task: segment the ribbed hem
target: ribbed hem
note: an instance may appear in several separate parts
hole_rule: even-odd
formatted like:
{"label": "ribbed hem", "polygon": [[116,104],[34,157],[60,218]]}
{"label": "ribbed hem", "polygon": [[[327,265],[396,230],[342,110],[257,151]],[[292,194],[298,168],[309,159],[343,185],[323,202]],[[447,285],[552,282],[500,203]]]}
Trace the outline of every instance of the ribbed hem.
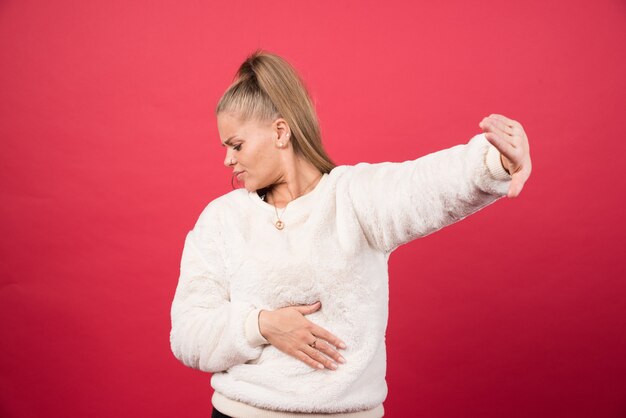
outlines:
{"label": "ribbed hem", "polygon": [[496,147],[490,144],[487,152],[485,161],[489,171],[491,175],[495,180],[499,180],[504,181],[511,180],[512,176],[505,170],[502,164],[500,153]]}
{"label": "ribbed hem", "polygon": [[233,400],[223,395],[215,390],[212,399],[212,403],[215,408],[221,412],[234,418],[297,418],[301,417],[314,418],[380,418],[384,416],[384,410],[383,403],[372,409],[364,411],[340,413],[326,413],[322,414],[308,413],[300,413],[276,411],[257,408],[241,402]]}
{"label": "ribbed hem", "polygon": [[261,309],[254,309],[248,316],[245,323],[245,331],[246,337],[248,341],[253,347],[257,347],[261,345],[268,344],[268,342],[265,338],[260,332],[259,326],[258,319]]}

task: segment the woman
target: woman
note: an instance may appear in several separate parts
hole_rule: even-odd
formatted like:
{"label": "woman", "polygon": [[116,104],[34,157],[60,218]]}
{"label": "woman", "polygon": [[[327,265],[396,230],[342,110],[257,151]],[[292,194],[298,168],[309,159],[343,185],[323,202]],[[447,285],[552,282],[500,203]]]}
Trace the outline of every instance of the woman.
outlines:
{"label": "woman", "polygon": [[485,133],[474,136],[468,143],[402,163],[358,164],[354,166],[335,166],[322,147],[317,118],[309,96],[295,71],[280,56],[256,51],[240,67],[236,79],[218,103],[216,111],[219,134],[226,153],[224,163],[244,186],[216,199],[206,206],[184,244],[180,276],[172,306],[171,348],[176,357],[187,366],[212,373],[214,416],[255,417],[280,417],[311,416],[363,418],[384,416],[383,402],[387,394],[385,336],[388,311],[388,255],[399,246],[455,222],[504,196],[517,197],[531,171],[528,141],[520,124],[500,115],[490,115],[479,124]]}

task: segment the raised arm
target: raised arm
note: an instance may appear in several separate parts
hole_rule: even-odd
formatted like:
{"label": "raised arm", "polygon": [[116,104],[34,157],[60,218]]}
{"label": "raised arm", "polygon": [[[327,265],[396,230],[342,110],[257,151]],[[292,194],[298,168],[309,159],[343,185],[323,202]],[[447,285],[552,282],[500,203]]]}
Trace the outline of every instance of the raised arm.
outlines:
{"label": "raised arm", "polygon": [[370,245],[388,253],[399,246],[412,240],[426,235],[466,217],[507,194],[517,195],[527,176],[523,180],[519,178],[514,191],[510,191],[512,176],[505,170],[503,163],[516,174],[526,170],[530,173],[530,168],[518,161],[527,155],[527,139],[526,144],[526,154],[518,152],[517,166],[512,162],[514,153],[507,149],[508,159],[501,155],[499,148],[514,147],[502,136],[504,132],[492,132],[494,122],[490,118],[480,123],[486,133],[474,136],[468,143],[430,154],[415,160],[399,163],[357,164],[348,180],[347,191],[353,203],[355,213]]}
{"label": "raised arm", "polygon": [[254,341],[250,334],[246,335],[246,327],[251,317],[259,312],[251,304],[229,300],[227,273],[220,249],[210,237],[205,227],[197,224],[195,228],[187,234],[182,256],[179,281],[171,308],[171,327],[170,339],[172,352],[186,366],[208,372],[218,372],[259,357],[261,353],[263,341]]}

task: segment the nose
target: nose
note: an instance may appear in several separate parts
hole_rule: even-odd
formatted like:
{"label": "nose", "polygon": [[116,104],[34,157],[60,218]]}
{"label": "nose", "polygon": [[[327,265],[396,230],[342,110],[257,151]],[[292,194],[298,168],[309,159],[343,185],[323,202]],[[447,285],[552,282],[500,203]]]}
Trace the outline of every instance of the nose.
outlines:
{"label": "nose", "polygon": [[225,167],[229,167],[235,163],[234,158],[232,158],[232,156],[229,150],[227,150],[224,162]]}

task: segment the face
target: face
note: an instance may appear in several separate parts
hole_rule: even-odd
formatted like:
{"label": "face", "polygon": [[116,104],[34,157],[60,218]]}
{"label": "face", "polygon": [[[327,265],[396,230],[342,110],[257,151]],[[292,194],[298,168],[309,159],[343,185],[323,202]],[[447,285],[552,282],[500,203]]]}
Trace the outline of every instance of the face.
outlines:
{"label": "face", "polygon": [[234,113],[222,112],[217,117],[218,130],[222,144],[226,149],[224,164],[236,173],[239,182],[243,182],[247,191],[254,191],[278,182],[282,175],[282,164],[281,164],[279,143],[285,143],[287,130],[283,119],[278,118],[274,121],[264,122],[253,119],[243,121]]}

